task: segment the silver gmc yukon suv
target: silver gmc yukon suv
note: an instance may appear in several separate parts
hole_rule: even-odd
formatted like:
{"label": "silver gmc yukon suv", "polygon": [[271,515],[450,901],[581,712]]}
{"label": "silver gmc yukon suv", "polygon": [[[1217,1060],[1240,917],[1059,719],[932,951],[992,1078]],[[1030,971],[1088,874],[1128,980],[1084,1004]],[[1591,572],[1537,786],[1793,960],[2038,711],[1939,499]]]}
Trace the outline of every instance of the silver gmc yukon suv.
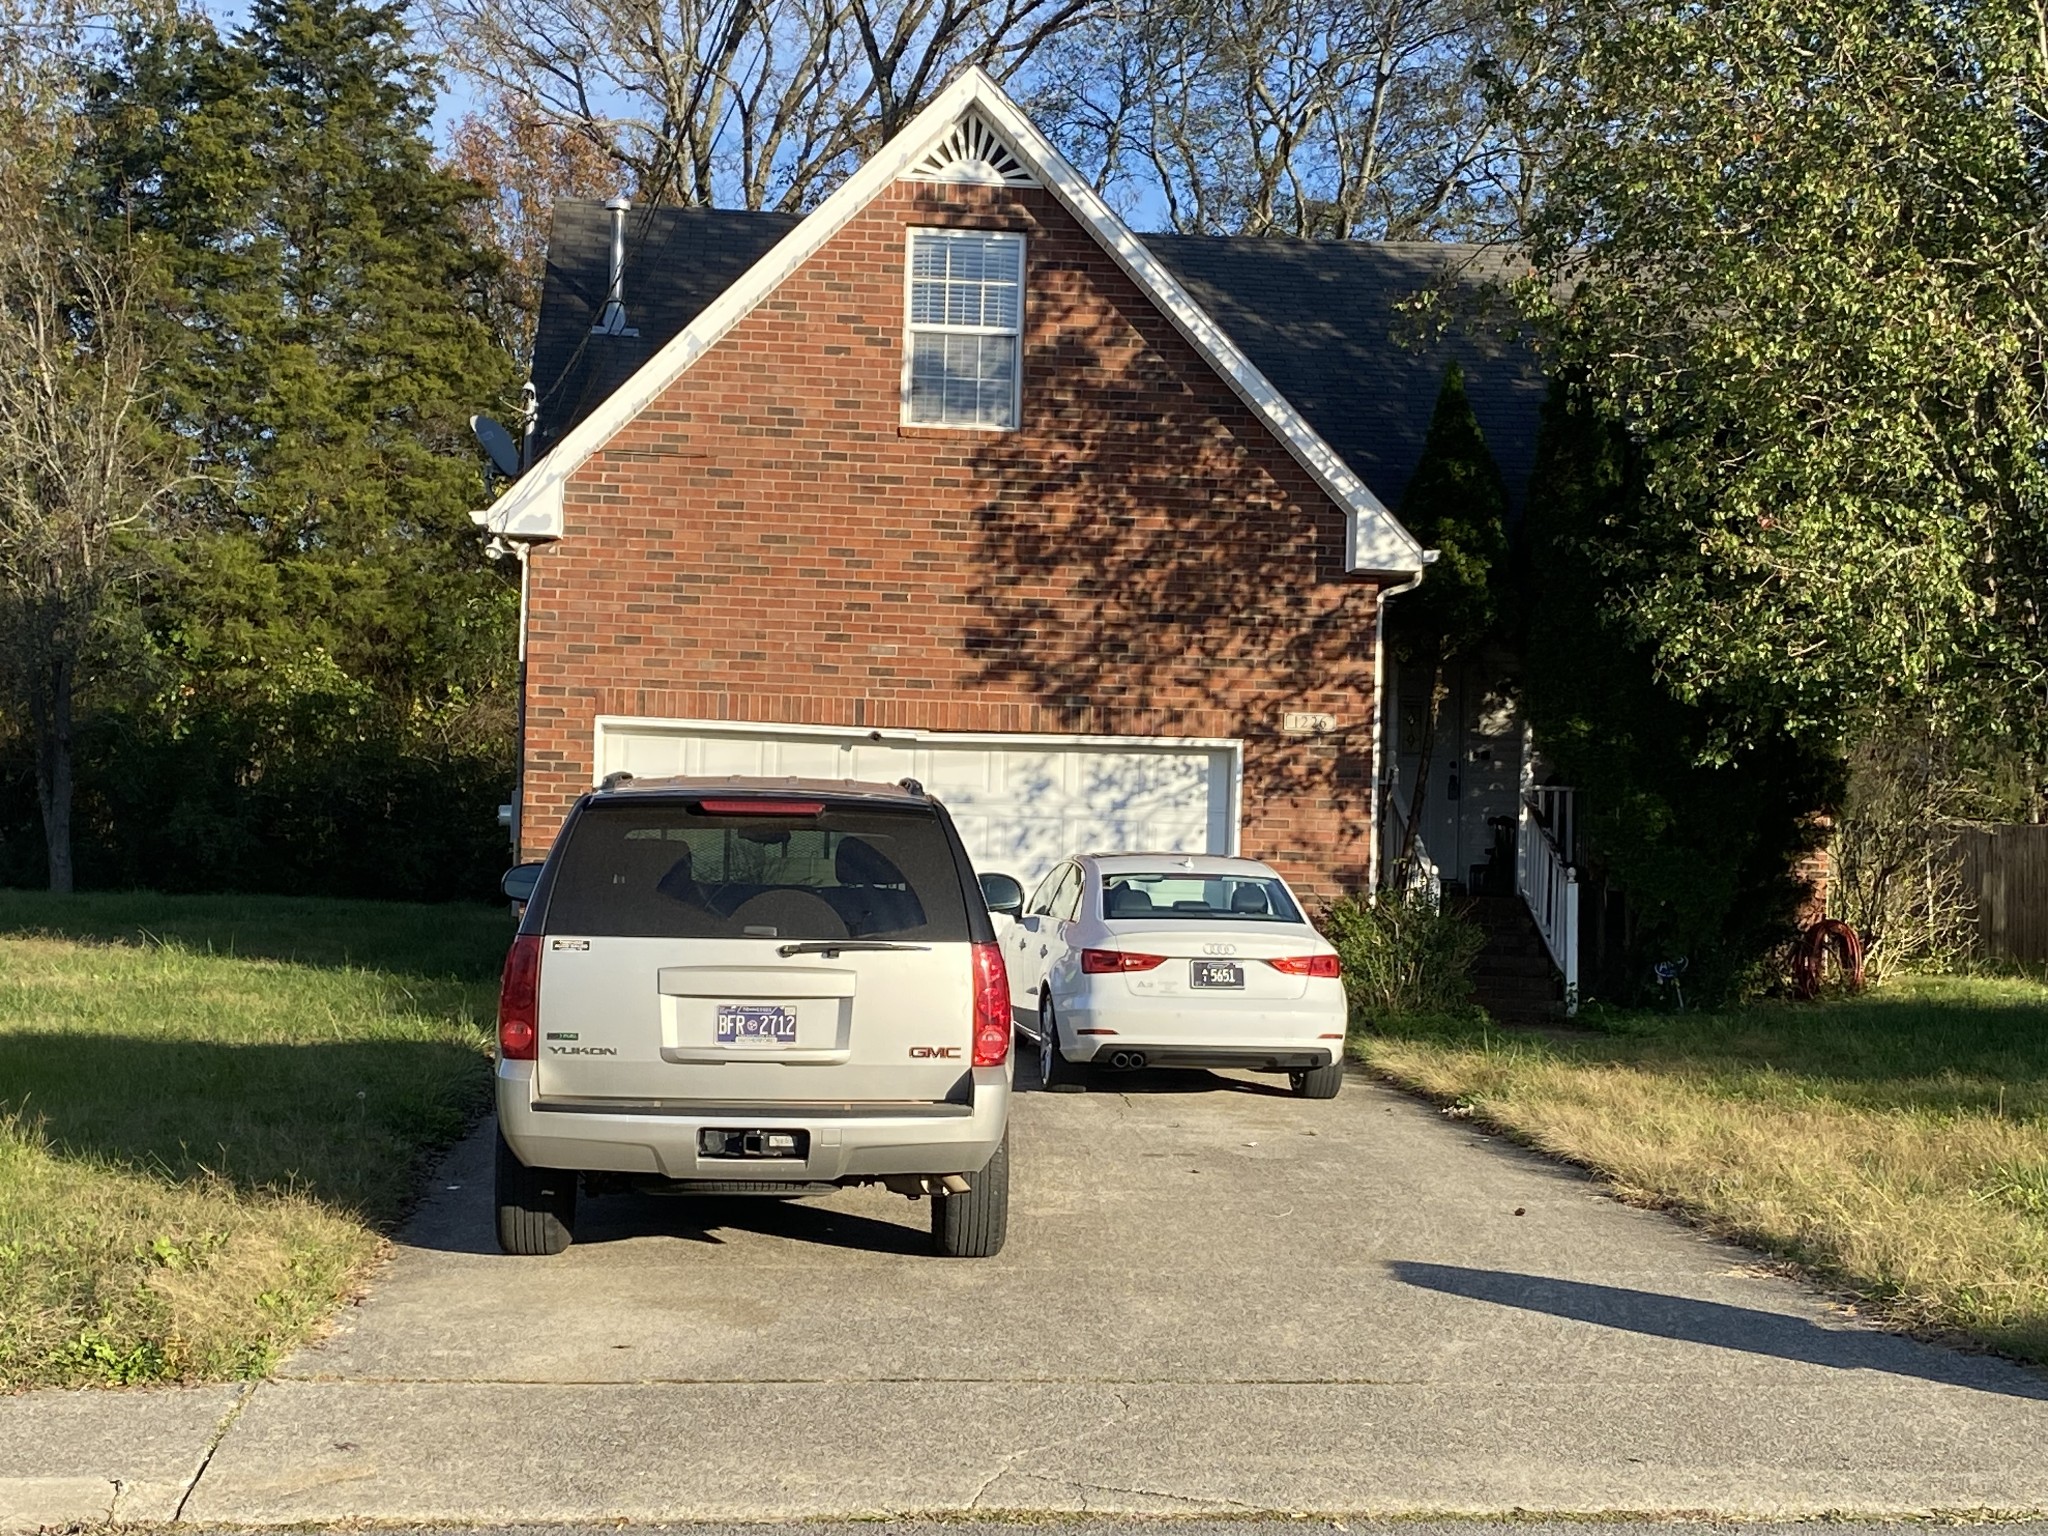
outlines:
{"label": "silver gmc yukon suv", "polygon": [[571,1242],[578,1186],[784,1197],[870,1182],[931,1202],[933,1247],[944,1256],[993,1256],[1007,1228],[1011,1011],[989,908],[1015,911],[1022,893],[1008,876],[977,877],[944,806],[917,787],[803,780],[671,778],[607,783],[573,807],[546,860],[508,873],[505,892],[525,907],[504,971],[498,1023],[496,1204],[499,1243],[508,1253],[558,1253]]}

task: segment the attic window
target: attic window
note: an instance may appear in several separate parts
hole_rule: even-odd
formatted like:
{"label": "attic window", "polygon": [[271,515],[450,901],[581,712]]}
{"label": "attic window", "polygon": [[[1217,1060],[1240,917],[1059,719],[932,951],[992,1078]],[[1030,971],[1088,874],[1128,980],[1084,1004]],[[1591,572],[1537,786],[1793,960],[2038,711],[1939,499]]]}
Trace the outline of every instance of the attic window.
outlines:
{"label": "attic window", "polygon": [[1018,421],[1024,245],[1022,234],[968,229],[912,229],[909,236],[909,283],[904,408],[906,425],[1013,430]]}

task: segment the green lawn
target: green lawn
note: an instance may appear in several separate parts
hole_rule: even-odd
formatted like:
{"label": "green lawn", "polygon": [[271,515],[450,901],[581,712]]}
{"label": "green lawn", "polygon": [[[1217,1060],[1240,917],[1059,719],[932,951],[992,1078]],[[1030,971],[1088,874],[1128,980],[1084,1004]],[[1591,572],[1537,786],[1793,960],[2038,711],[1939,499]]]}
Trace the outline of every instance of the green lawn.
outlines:
{"label": "green lawn", "polygon": [[1679,1209],[1710,1228],[1784,1257],[1865,1296],[1888,1317],[1916,1328],[1955,1332],[2026,1358],[2048,1361],[2048,988],[2029,981],[1929,977],[1899,981],[1874,994],[1816,1005],[1768,1004],[1716,1014],[1595,1014],[1596,1031],[1535,1035],[1464,1020],[1403,1020],[1353,1036],[1353,1053],[1392,1080],[1451,1103],[1537,1147],[1597,1170],[1625,1197]]}
{"label": "green lawn", "polygon": [[462,1131],[486,1103],[496,972],[511,927],[503,909],[244,897],[48,896],[0,891],[0,1386],[209,1379],[256,1374],[314,1330],[355,1284],[416,1189],[422,1161]]}

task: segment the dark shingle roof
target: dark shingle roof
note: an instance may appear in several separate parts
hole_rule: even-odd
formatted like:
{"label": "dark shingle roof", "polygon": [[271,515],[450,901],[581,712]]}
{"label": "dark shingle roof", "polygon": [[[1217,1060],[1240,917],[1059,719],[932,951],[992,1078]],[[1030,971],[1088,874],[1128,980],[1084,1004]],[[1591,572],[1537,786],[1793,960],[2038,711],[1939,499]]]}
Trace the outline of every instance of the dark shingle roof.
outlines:
{"label": "dark shingle roof", "polygon": [[[1389,507],[1396,510],[1420,454],[1444,370],[1453,356],[1461,363],[1475,411],[1518,511],[1530,472],[1545,385],[1533,354],[1469,301],[1503,265],[1499,257],[1451,246],[1152,234],[1143,240],[1291,403]],[[592,337],[590,327],[604,301],[609,266],[610,214],[597,203],[563,202],[556,207],[533,367],[540,405],[539,448],[545,452],[796,225],[799,216],[734,210],[655,208],[629,214],[624,306],[638,338]],[[1403,304],[1448,275],[1458,277],[1435,310],[1451,323],[1428,339]]]}
{"label": "dark shingle roof", "polygon": [[[1504,304],[1488,298],[1488,282],[1507,270],[1502,256],[1461,246],[1157,234],[1140,237],[1271,382],[1389,508],[1395,511],[1419,459],[1445,370],[1453,357],[1462,365],[1468,397],[1518,513],[1533,465],[1536,433],[1547,386],[1531,349],[1508,328]],[[1435,286],[1439,290],[1430,311],[1445,323],[1432,332],[1409,303]]]}
{"label": "dark shingle roof", "polygon": [[539,400],[538,451],[548,450],[699,314],[801,220],[795,215],[733,210],[657,207],[628,213],[624,309],[638,337],[592,337],[591,328],[603,306],[609,282],[612,215],[601,203],[564,201],[555,206],[532,372]]}

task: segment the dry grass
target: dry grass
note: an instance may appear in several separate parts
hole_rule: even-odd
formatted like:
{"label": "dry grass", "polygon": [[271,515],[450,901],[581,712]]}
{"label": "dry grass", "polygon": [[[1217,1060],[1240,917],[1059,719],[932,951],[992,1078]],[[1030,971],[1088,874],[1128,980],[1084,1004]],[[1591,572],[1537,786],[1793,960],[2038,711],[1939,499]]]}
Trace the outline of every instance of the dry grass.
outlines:
{"label": "dry grass", "polygon": [[458,1134],[484,1103],[492,971],[508,930],[501,911],[223,898],[80,897],[61,902],[9,893],[0,897],[0,1387],[216,1379],[256,1374],[314,1330],[353,1286],[413,1194],[421,1161]]}
{"label": "dry grass", "polygon": [[2048,989],[2028,981],[1906,979],[1873,997],[1817,1005],[1770,1005],[1719,1015],[1614,1015],[1603,1021],[1607,1032],[1578,1039],[1505,1035],[1497,1028],[1455,1020],[1402,1021],[1353,1039],[1355,1053],[1391,1079],[1435,1097],[1470,1105],[1475,1115],[1536,1147],[1599,1171],[1623,1196],[1675,1207],[1714,1230],[1788,1258],[1869,1298],[1895,1319],[1920,1329],[1953,1330],[2021,1357],[2048,1361]]}

